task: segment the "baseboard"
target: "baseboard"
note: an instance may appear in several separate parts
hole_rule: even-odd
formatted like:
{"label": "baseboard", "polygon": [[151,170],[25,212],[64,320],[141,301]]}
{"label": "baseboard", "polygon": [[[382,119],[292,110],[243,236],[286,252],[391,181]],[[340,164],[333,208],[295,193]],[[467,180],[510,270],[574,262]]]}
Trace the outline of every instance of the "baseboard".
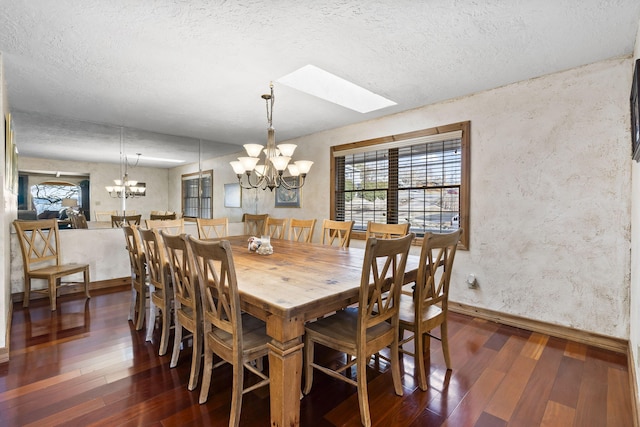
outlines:
{"label": "baseboard", "polygon": [[[100,281],[90,282],[89,285],[89,291],[121,287],[125,285],[131,285],[131,277],[120,277],[122,278],[117,278]],[[81,282],[63,286],[58,288],[58,296],[66,295],[76,293],[84,293],[84,286]],[[41,298],[48,298],[48,293],[37,292],[32,289],[30,299],[35,300]],[[22,302],[24,298],[24,292],[12,293],[12,302]]]}
{"label": "baseboard", "polygon": [[545,334],[556,337],[570,340],[585,344],[590,345],[624,354],[628,354],[628,340],[601,335],[568,327],[557,325],[535,320],[477,307],[455,302],[449,301],[448,309],[454,312],[464,314],[531,331]]}
{"label": "baseboard", "polygon": [[632,414],[635,414],[633,427],[640,427],[640,418],[639,407],[637,398],[638,394],[637,379],[637,373],[632,352],[630,346],[627,352],[628,369],[631,395]]}

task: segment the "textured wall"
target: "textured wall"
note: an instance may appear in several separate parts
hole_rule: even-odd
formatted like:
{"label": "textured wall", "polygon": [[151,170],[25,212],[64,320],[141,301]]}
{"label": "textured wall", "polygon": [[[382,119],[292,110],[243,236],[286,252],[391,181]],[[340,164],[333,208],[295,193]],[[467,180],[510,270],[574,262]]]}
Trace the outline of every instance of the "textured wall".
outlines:
{"label": "textured wall", "polygon": [[[471,119],[471,199],[470,250],[459,252],[453,274],[451,297],[454,301],[551,323],[626,339],[629,333],[630,231],[629,92],[629,58],[610,60],[382,118],[289,141],[299,144],[296,157],[313,159],[315,163],[303,192],[303,207],[299,209],[274,209],[272,196],[268,191],[259,193],[258,211],[280,216],[321,219],[329,217],[329,146],[422,129]],[[237,216],[236,210],[225,209],[220,200],[223,183],[235,181],[228,162],[235,156],[226,156],[206,163],[215,170],[214,182],[217,198],[215,216]],[[466,274],[474,272],[481,288],[471,291],[465,284]],[[253,212],[255,203],[245,194],[243,210]],[[170,181],[175,182],[175,170],[170,173]],[[170,204],[176,201],[174,188]]]}

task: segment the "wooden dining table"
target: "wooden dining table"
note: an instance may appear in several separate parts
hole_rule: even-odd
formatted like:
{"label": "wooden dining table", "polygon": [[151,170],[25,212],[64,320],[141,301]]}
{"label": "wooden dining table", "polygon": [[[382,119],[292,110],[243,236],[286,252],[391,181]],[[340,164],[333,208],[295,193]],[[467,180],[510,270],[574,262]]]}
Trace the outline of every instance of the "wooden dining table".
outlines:
{"label": "wooden dining table", "polygon": [[[364,249],[356,248],[343,249],[332,246],[272,239],[273,254],[263,255],[248,250],[248,236],[232,236],[226,238],[231,244],[241,300],[242,309],[266,322],[267,333],[272,339],[269,346],[270,405],[271,427],[298,426],[300,422],[300,407],[303,339],[305,323],[358,302],[359,287],[364,257]],[[418,256],[410,256],[407,265],[406,283],[414,279],[418,261]]]}

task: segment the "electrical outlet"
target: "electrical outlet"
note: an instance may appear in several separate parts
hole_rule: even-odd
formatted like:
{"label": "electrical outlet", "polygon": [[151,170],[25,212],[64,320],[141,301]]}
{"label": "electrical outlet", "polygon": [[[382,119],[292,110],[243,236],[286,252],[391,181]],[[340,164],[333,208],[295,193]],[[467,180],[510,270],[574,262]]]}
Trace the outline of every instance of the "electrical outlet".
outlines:
{"label": "electrical outlet", "polygon": [[468,288],[473,289],[477,288],[478,286],[477,278],[476,278],[475,274],[471,273],[467,276],[466,282],[468,286]]}

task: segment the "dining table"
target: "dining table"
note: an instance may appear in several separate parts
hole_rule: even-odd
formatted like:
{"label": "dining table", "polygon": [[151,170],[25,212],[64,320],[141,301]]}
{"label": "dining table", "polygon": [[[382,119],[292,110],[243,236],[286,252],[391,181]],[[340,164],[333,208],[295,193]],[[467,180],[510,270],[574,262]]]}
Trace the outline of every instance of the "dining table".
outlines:
{"label": "dining table", "polygon": [[[360,284],[365,250],[360,248],[340,248],[333,246],[276,239],[271,238],[272,254],[264,255],[248,249],[248,236],[230,236],[225,238],[231,244],[242,309],[252,315],[265,321],[267,333],[271,339],[269,344],[270,414],[272,427],[298,426],[300,422],[301,381],[303,357],[303,339],[306,323],[358,302]],[[419,257],[409,255],[404,283],[414,281]]]}

